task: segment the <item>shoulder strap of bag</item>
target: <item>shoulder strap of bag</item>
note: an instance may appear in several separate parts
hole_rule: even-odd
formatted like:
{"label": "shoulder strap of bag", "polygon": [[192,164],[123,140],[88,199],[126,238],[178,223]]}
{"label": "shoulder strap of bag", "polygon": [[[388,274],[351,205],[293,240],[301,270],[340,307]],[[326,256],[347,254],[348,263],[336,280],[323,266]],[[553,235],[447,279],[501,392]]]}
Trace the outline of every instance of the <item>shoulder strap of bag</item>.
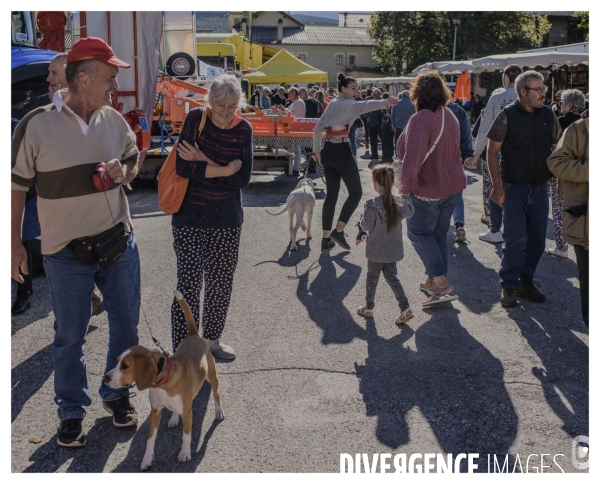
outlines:
{"label": "shoulder strap of bag", "polygon": [[207,108],[203,108],[203,111],[201,121],[198,130],[198,139],[204,127],[206,121],[207,115]]}
{"label": "shoulder strap of bag", "polygon": [[442,123],[440,132],[437,138],[430,149],[425,156],[423,162],[424,163],[429,156],[434,150],[435,149],[437,144],[440,139],[444,129],[445,119],[445,107],[442,106]]}

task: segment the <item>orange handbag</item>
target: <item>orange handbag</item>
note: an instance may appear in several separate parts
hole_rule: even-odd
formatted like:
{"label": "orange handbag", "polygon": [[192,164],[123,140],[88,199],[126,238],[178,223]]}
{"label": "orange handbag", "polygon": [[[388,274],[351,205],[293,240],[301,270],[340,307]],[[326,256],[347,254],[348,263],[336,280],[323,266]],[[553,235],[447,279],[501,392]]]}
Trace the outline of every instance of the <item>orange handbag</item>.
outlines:
{"label": "orange handbag", "polygon": [[[159,206],[161,210],[167,214],[172,214],[178,211],[183,201],[188,185],[189,179],[176,174],[176,158],[178,141],[176,142],[158,174],[158,190]],[[207,110],[203,109],[202,117],[198,131],[198,139],[205,124],[207,115]]]}

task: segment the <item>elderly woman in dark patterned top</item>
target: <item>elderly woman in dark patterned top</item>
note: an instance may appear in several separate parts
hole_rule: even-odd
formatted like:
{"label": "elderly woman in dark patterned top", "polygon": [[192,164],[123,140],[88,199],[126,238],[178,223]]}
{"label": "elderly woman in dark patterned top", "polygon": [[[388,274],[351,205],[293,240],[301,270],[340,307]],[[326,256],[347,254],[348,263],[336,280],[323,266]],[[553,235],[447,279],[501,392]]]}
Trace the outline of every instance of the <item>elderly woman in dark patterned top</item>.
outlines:
{"label": "elderly woman in dark patterned top", "polygon": [[[172,218],[172,226],[177,264],[177,289],[184,295],[192,310],[195,320],[199,321],[200,304],[199,297],[203,282],[205,286],[202,316],[203,337],[208,339],[213,355],[226,359],[235,359],[234,349],[220,342],[229,306],[234,274],[237,263],[243,215],[240,190],[248,186],[251,177],[253,153],[252,146],[252,129],[250,123],[234,114],[245,102],[239,82],[233,75],[224,74],[214,79],[209,92],[206,124],[198,137],[198,132],[204,107],[191,110],[185,120],[179,140],[176,167],[177,174],[190,180],[181,208]],[[186,324],[181,306],[174,299],[171,310],[173,351],[187,335]]]}

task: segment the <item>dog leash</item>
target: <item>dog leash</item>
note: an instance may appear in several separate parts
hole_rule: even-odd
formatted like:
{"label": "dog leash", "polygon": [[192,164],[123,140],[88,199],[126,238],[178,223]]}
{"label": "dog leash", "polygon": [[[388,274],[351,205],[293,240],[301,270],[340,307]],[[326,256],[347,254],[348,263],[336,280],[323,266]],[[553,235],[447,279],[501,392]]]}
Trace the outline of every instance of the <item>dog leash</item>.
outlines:
{"label": "dog leash", "polygon": [[[106,180],[106,176],[104,176],[104,170],[105,162],[98,164],[94,177],[94,181],[97,189],[103,192],[105,197],[111,218],[113,222],[113,227],[118,235],[118,231],[106,192],[113,184],[114,182],[109,184],[105,181],[100,188],[96,180],[96,175],[101,171],[102,178]],[[144,320],[148,327],[152,341],[167,357],[170,360],[169,352],[165,351],[153,334],[150,326],[143,306],[141,300],[141,288],[136,288],[136,292]],[[135,281],[128,261],[125,261],[134,286],[135,288]],[[119,188],[123,190],[122,184]]]}

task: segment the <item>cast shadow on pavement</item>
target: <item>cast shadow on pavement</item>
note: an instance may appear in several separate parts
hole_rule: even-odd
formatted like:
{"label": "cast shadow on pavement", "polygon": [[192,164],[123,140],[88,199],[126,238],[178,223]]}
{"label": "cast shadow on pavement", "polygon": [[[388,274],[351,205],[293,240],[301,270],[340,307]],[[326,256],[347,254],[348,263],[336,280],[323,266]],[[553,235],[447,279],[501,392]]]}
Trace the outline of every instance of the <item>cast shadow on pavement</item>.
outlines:
{"label": "cast shadow on pavement", "polygon": [[452,230],[452,241],[448,239],[448,259],[449,273],[448,277],[455,289],[454,293],[458,295],[461,303],[468,307],[471,312],[478,314],[488,313],[499,301],[501,292],[497,270],[486,267],[472,253],[468,244],[453,243],[454,235]]}
{"label": "cast shadow on pavement", "polygon": [[[11,424],[18,417],[28,400],[35,395],[51,376],[53,372],[53,366],[52,343],[43,348],[23,362],[11,370]],[[88,328],[88,334],[98,328],[91,325]],[[53,403],[52,407],[56,408]]]}
{"label": "cast shadow on pavement", "polygon": [[[87,431],[87,443],[82,449],[67,449],[56,446],[56,435],[36,450],[29,459],[34,462],[23,472],[54,472],[71,459],[67,472],[103,472],[109,459],[117,453],[116,447],[131,441],[127,455],[115,468],[113,472],[140,472],[140,467],[146,446],[149,423],[149,415],[143,424],[136,427],[116,428],[112,425],[111,417],[96,419],[94,426]],[[152,466],[149,471],[160,472],[195,472],[203,460],[208,442],[219,422],[214,420],[204,436],[201,445],[199,439],[206,414],[208,400],[211,396],[211,389],[207,382],[202,388],[193,403],[192,448],[192,458],[190,462],[179,464],[176,460],[181,448],[182,436],[182,421],[175,429],[168,429],[167,423],[171,415],[170,411],[164,410],[156,440],[155,453]],[[139,394],[143,398],[149,398],[146,391]]]}
{"label": "cast shadow on pavement", "polygon": [[[183,430],[183,424],[181,418],[177,427],[169,429],[167,424],[172,412],[163,408],[162,416],[156,439],[154,457],[152,467],[146,472],[181,472],[194,473],[200,465],[205,455],[208,443],[214,431],[220,422],[211,418],[207,420],[211,425],[204,436],[200,445],[200,437],[202,433],[202,426],[207,415],[207,408],[211,395],[211,387],[206,381],[192,404],[193,419],[191,444],[192,458],[188,463],[177,463],[177,457],[181,449]],[[120,464],[116,466],[113,472],[140,472],[140,466],[146,447],[149,422],[149,416],[133,438],[128,454]],[[147,392],[142,394],[147,398]]]}
{"label": "cast shadow on pavement", "polygon": [[[508,454],[517,434],[518,418],[503,380],[504,370],[501,362],[463,328],[459,321],[459,311],[453,308],[430,310],[431,318],[414,332],[409,323],[401,326],[399,334],[389,339],[378,336],[375,319],[367,319],[366,331],[368,354],[364,365],[355,365],[360,384],[359,388],[366,406],[366,415],[377,417],[376,438],[392,450],[409,443],[418,444],[420,435],[412,434],[406,419],[407,413],[416,405],[427,420],[439,445],[445,454],[478,453],[478,472],[487,472],[487,455],[509,456],[509,467],[513,469],[514,457]],[[467,463],[465,459],[461,464],[461,472],[466,472]]]}
{"label": "cast shadow on pavement", "polygon": [[[296,293],[298,298],[306,308],[310,318],[323,331],[322,344],[344,344],[352,342],[355,338],[366,339],[365,330],[355,322],[353,317],[344,301],[346,297],[359,280],[362,268],[343,259],[349,252],[340,252],[333,256],[330,255],[330,251],[323,251],[317,261],[321,269],[309,285],[309,276],[312,266],[305,273],[298,276],[298,287]],[[338,277],[334,263],[338,265],[343,271]]]}
{"label": "cast shadow on pavement", "polygon": [[587,329],[583,323],[579,313],[567,312],[563,321],[543,317],[543,313],[534,311],[538,304],[527,301],[522,301],[526,311],[515,308],[507,311],[507,315],[516,323],[522,335],[541,361],[541,367],[533,367],[531,371],[541,384],[548,404],[563,423],[563,430],[572,437],[580,435],[589,435],[589,347],[572,332],[571,328],[587,334]]}

